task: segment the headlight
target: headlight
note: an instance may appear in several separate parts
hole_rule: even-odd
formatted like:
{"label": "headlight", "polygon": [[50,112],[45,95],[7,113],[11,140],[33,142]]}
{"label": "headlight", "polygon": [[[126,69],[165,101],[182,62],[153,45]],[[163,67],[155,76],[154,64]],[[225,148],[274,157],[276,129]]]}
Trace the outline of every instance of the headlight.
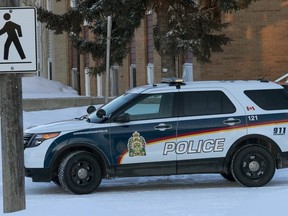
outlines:
{"label": "headlight", "polygon": [[46,140],[51,139],[56,137],[61,133],[59,132],[55,132],[51,133],[47,133],[39,134],[35,134],[28,144],[27,147],[28,148],[39,146],[40,144]]}

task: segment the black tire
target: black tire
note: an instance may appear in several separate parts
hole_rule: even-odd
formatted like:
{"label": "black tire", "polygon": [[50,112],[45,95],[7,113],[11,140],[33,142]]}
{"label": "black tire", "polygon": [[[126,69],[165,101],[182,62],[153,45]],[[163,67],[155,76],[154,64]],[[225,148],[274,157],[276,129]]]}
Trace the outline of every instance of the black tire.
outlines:
{"label": "black tire", "polygon": [[271,153],[266,147],[260,146],[256,144],[251,144],[241,147],[235,154],[232,159],[231,169],[233,176],[237,182],[244,186],[251,187],[259,187],[264,185],[268,183],[273,178],[275,171],[276,166],[274,157]]}
{"label": "black tire", "polygon": [[220,173],[222,177],[229,181],[234,182],[236,181],[232,174],[233,173],[228,172],[230,173]]}
{"label": "black tire", "polygon": [[77,194],[87,194],[92,192],[97,189],[97,188],[101,182],[102,178],[101,168],[97,159],[87,152],[81,151],[71,153],[64,158],[59,166],[58,177],[60,183],[63,189],[70,192]]}

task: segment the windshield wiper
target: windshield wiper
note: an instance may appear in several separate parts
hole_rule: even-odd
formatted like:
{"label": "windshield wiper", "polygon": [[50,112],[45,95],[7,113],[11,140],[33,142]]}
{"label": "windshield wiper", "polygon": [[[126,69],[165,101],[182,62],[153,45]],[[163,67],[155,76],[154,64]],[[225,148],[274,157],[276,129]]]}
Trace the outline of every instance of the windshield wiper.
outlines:
{"label": "windshield wiper", "polygon": [[82,116],[74,119],[79,120],[83,120],[88,119],[88,115],[84,115]]}

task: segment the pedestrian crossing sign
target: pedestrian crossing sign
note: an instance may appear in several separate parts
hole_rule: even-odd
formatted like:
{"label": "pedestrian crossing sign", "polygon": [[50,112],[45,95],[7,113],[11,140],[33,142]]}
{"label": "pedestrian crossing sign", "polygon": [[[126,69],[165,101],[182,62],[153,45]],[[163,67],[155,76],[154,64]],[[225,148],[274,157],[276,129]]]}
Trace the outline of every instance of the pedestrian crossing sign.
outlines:
{"label": "pedestrian crossing sign", "polygon": [[37,72],[37,51],[36,28],[36,9],[33,7],[21,7],[17,8],[0,8],[0,73],[16,73]]}

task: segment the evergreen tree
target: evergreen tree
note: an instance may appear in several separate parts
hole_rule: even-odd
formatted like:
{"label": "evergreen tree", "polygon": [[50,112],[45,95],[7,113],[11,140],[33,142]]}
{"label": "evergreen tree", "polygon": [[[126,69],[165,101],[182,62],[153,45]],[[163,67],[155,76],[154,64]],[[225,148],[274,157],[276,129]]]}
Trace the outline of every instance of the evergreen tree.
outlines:
{"label": "evergreen tree", "polygon": [[[60,34],[67,31],[74,47],[82,54],[90,54],[95,61],[95,67],[90,68],[91,74],[95,75],[105,71],[106,51],[107,42],[106,38],[107,34],[107,17],[112,16],[111,49],[110,65],[116,63],[121,65],[123,60],[127,56],[129,42],[130,42],[136,28],[140,26],[142,18],[145,14],[146,9],[143,0],[82,0],[75,8],[71,8],[65,13],[61,15],[57,15],[40,7],[37,9],[39,22],[45,22],[47,28],[55,31],[55,34]],[[86,27],[95,35],[95,40],[90,41],[82,37],[81,32],[82,32],[84,22]]]}
{"label": "evergreen tree", "polygon": [[[75,48],[81,53],[90,53],[96,63],[95,67],[91,68],[91,74],[96,74],[105,71],[106,45],[107,23],[107,16],[112,16],[111,57],[111,64],[118,63],[120,66],[128,51],[128,46],[133,36],[134,32],[140,25],[142,20],[145,16],[145,12],[149,9],[153,9],[157,15],[157,23],[154,28],[154,37],[155,47],[161,57],[161,67],[169,69],[165,76],[175,76],[175,57],[182,52],[191,52],[198,61],[204,63],[210,62],[211,52],[221,52],[223,46],[228,44],[232,40],[220,31],[228,27],[228,23],[221,23],[221,12],[231,12],[246,8],[255,0],[82,0],[76,7],[61,15],[57,15],[42,8],[38,8],[38,19],[42,22],[46,23],[47,28],[54,30],[56,34],[68,32]],[[84,21],[95,36],[95,41],[89,41],[81,36]]]}
{"label": "evergreen tree", "polygon": [[221,33],[223,29],[227,28],[229,24],[221,22],[221,12],[231,12],[246,8],[255,0],[151,0],[147,3],[154,9],[157,15],[157,24],[154,28],[155,47],[161,57],[161,66],[168,69],[168,73],[162,74],[169,77],[175,76],[175,56],[182,52],[191,52],[196,59],[201,63],[210,63],[211,52],[221,52],[223,51],[222,47],[232,41],[225,34]]}

